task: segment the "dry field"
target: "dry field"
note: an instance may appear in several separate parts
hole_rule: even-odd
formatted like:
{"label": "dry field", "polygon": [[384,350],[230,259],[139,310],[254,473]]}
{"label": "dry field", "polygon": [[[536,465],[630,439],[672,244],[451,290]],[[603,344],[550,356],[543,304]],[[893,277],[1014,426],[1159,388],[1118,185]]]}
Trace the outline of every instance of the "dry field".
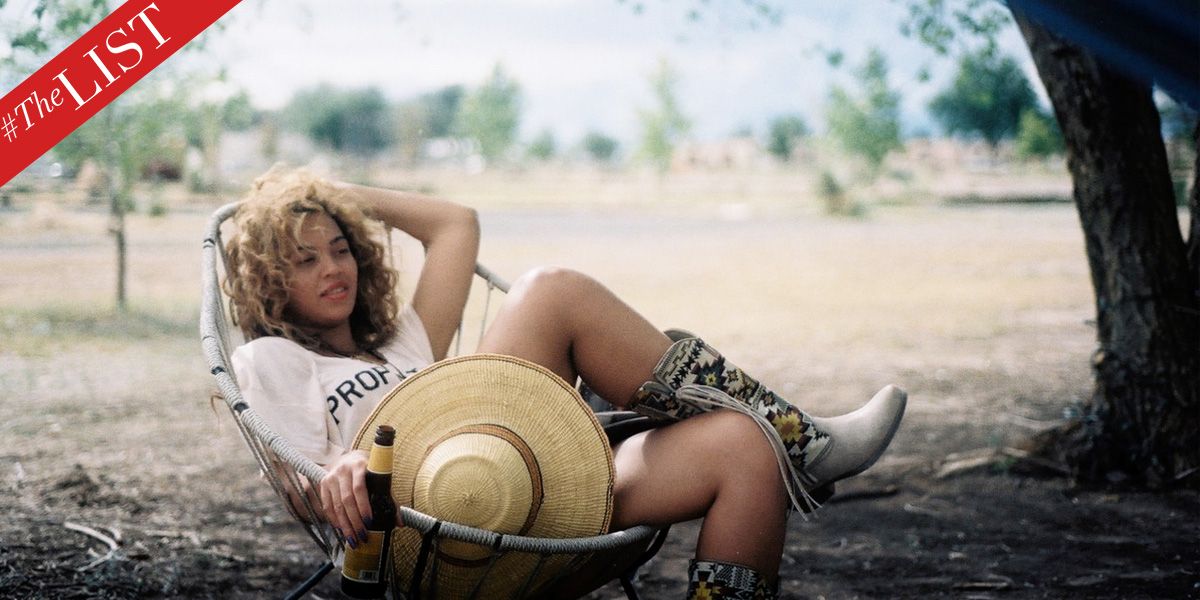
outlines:
{"label": "dry field", "polygon": [[[744,204],[744,190],[690,207],[679,201],[639,208],[627,202],[507,203],[459,194],[481,208],[484,235],[481,261],[508,277],[543,263],[578,268],[605,282],[656,323],[695,330],[787,397],[818,415],[850,410],[887,382],[896,382],[910,391],[910,410],[891,450],[874,469],[839,486],[842,497],[809,522],[793,518],[781,578],[785,597],[1200,598],[1200,500],[1194,492],[1159,495],[1077,490],[1060,478],[1032,476],[990,466],[938,478],[938,469],[965,456],[1016,446],[1084,399],[1090,390],[1088,359],[1094,344],[1090,287],[1077,218],[1069,205],[979,207],[879,206],[860,219],[831,218],[774,203]],[[131,312],[113,314],[113,251],[104,214],[42,204],[0,213],[0,575],[0,597],[278,597],[321,561],[258,477],[226,414],[209,408],[210,380],[200,355],[197,328],[200,237],[211,205],[190,202],[162,218],[135,216],[129,220]],[[640,581],[645,598],[679,597],[696,530],[695,523],[679,526]],[[107,561],[97,540],[63,527],[66,521],[118,534],[119,548]],[[398,244],[410,277],[418,249]],[[620,589],[608,587],[597,598],[618,598]],[[332,576],[317,594],[332,597]]]}

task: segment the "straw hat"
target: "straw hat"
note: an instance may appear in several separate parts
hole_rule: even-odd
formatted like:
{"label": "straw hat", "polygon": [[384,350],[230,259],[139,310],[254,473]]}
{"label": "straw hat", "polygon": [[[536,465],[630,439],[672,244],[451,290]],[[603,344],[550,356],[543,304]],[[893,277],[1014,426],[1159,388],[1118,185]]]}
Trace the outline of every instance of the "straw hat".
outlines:
{"label": "straw hat", "polygon": [[[612,512],[613,458],[603,429],[576,391],[549,370],[522,359],[498,355],[474,355],[438,362],[405,380],[383,400],[359,430],[353,445],[368,450],[379,424],[396,428],[392,494],[398,506],[407,506],[438,519],[512,535],[552,538],[586,537],[607,531]],[[441,597],[463,597],[472,591],[481,576],[488,574],[478,597],[505,597],[522,587],[537,565],[536,557],[511,552],[498,558],[489,569],[491,549],[474,544],[445,540],[438,545],[437,588]],[[401,528],[393,532],[393,580],[406,590],[416,562],[421,539],[415,529]],[[555,564],[546,564],[536,570],[541,581],[555,573]],[[549,561],[564,566],[569,557],[556,557]]]}

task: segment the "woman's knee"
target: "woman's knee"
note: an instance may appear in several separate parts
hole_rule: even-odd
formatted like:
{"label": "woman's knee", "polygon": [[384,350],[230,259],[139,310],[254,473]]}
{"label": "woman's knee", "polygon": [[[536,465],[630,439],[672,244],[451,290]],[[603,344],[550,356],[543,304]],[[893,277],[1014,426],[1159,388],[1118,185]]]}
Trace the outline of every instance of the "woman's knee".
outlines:
{"label": "woman's knee", "polygon": [[596,284],[595,280],[585,274],[575,270],[566,268],[545,266],[535,268],[521,275],[513,284],[510,295],[531,298],[540,298],[545,297],[557,299],[568,298],[573,295],[579,293]]}
{"label": "woman's knee", "polygon": [[736,477],[752,479],[760,485],[782,486],[779,470],[778,458],[762,430],[751,417],[731,410],[719,410],[711,414],[710,433],[711,439],[718,441],[713,445],[712,460]]}

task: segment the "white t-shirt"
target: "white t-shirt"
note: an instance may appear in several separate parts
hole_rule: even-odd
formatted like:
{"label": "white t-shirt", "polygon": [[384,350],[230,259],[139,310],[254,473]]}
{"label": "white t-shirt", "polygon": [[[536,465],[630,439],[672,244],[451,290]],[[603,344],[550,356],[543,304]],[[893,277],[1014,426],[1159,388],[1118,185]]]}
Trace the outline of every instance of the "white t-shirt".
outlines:
{"label": "white t-shirt", "polygon": [[344,357],[333,357],[317,354],[290,340],[279,337],[262,337],[238,347],[231,356],[234,373],[245,400],[278,433],[286,439],[300,452],[320,464],[328,464],[351,446],[358,429],[383,397],[408,376],[435,361],[425,327],[410,304],[400,312],[396,337],[376,352],[387,361],[383,364]]}

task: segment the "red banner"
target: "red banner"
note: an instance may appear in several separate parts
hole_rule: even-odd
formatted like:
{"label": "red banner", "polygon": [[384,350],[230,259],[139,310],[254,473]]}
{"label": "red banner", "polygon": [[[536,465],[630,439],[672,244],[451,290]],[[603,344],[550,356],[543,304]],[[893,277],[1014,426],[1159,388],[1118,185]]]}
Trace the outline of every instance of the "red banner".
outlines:
{"label": "red banner", "polygon": [[0,101],[0,186],[8,181],[235,6],[241,0],[129,0],[6,95]]}

